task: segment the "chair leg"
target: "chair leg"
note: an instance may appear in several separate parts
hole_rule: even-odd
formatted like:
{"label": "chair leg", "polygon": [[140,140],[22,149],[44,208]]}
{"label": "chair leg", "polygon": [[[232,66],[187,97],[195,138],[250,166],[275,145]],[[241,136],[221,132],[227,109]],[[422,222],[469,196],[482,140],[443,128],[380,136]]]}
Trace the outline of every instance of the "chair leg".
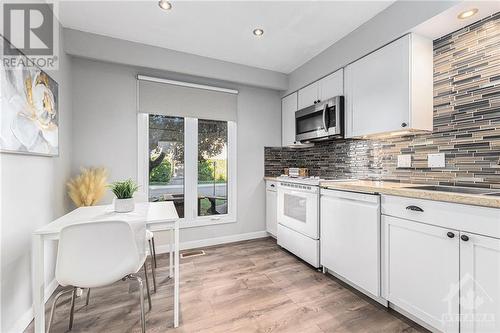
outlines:
{"label": "chair leg", "polygon": [[57,302],[61,296],[74,290],[71,287],[70,289],[66,289],[59,292],[55,297],[53,301],[48,324],[47,331],[45,332],[50,333],[51,328],[53,321],[55,311],[57,304]]}
{"label": "chair leg", "polygon": [[156,254],[155,241],[153,236],[152,241],[152,252],[154,260],[154,265],[156,269],[157,267],[157,261]]}
{"label": "chair leg", "polygon": [[74,286],[71,301],[71,305],[69,323],[69,330],[72,330],[74,315],[75,302],[77,290],[76,286],[75,288]]}
{"label": "chair leg", "polygon": [[88,288],[87,291],[86,300],[86,304],[84,305],[88,306],[89,305],[90,293],[90,288]]}
{"label": "chair leg", "polygon": [[140,277],[132,275],[127,276],[128,279],[132,279],[137,281],[139,285],[140,302],[141,314],[141,333],[145,333],[146,329],[145,322],[144,300],[144,291],[142,279]]}
{"label": "chair leg", "polygon": [[156,273],[155,269],[155,266],[152,261],[151,263],[151,267],[153,283],[153,288],[155,294],[157,291]]}
{"label": "chair leg", "polygon": [[173,278],[173,256],[174,248],[173,250],[174,244],[174,239],[173,241],[174,235],[174,229],[170,229],[169,245],[169,277],[172,278]]}
{"label": "chair leg", "polygon": [[143,266],[144,270],[146,286],[148,300],[149,306],[149,310],[151,310],[152,306],[150,292],[149,282],[146,265],[146,261]]}
{"label": "chair leg", "polygon": [[154,252],[154,242],[148,241],[150,250],[151,258],[151,266],[153,282],[153,287],[155,294],[157,291],[156,278],[155,273],[156,261],[153,254]]}

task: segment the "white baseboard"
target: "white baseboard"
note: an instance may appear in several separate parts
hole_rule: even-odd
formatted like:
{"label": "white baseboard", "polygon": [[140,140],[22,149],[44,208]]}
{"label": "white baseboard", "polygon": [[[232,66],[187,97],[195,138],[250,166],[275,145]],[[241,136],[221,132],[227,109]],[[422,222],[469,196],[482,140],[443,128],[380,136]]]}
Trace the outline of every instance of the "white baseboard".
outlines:
{"label": "white baseboard", "polygon": [[[22,333],[27,328],[34,318],[33,306],[31,306],[17,321],[12,328],[7,331],[9,333]],[[45,287],[44,298],[44,302],[47,302],[58,286],[58,282],[54,279]]]}
{"label": "white baseboard", "polygon": [[[184,242],[180,243],[180,249],[183,250],[203,247],[223,244],[241,241],[262,238],[268,237],[270,235],[265,231],[254,232],[220,237],[193,241]],[[165,253],[169,252],[169,244],[160,245],[156,244],[156,254]]]}

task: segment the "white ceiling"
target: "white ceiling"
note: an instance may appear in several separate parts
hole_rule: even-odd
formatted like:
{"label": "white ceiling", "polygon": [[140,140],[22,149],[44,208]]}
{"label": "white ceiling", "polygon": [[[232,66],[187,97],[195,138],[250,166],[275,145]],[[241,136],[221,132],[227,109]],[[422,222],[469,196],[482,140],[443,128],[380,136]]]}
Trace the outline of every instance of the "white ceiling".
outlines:
{"label": "white ceiling", "polygon": [[[59,17],[63,26],[79,30],[147,44],[275,71],[289,73],[346,35],[393,3],[395,1],[172,1],[173,7],[171,11],[166,12],[160,9],[156,1],[61,1],[59,8]],[[265,29],[264,35],[258,39],[251,32],[257,27]]]}
{"label": "white ceiling", "polygon": [[[500,1],[482,1],[463,1],[415,27],[412,31],[427,37],[434,39],[444,36],[493,14],[500,11]],[[466,19],[458,19],[457,16],[463,12],[474,8],[479,10],[476,14]]]}

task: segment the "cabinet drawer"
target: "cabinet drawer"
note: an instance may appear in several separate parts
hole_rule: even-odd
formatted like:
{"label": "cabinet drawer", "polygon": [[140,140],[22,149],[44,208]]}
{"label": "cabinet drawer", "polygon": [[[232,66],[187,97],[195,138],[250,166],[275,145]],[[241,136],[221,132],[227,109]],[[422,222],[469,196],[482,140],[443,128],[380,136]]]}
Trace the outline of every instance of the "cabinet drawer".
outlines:
{"label": "cabinet drawer", "polygon": [[266,183],[266,190],[275,191],[277,190],[277,182],[275,181],[267,180]]}
{"label": "cabinet drawer", "polygon": [[447,228],[465,231],[478,234],[487,235],[493,237],[500,238],[500,209],[474,206],[437,201],[382,195],[381,206],[381,211],[383,215],[392,216]]}

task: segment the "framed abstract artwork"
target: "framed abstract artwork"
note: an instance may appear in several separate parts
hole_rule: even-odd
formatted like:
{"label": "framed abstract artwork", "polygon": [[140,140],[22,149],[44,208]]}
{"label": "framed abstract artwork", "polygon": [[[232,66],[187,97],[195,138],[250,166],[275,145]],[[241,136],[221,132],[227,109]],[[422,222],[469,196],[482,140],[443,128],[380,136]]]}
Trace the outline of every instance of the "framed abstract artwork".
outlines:
{"label": "framed abstract artwork", "polygon": [[[0,152],[53,156],[59,156],[59,144],[58,83],[51,78],[47,73],[32,64],[28,58],[18,50],[16,55],[21,61],[16,61],[14,66],[10,63],[4,62],[3,56],[0,65],[0,101],[1,105],[0,116]],[[0,50],[4,50],[3,43],[10,43],[0,34]]]}

